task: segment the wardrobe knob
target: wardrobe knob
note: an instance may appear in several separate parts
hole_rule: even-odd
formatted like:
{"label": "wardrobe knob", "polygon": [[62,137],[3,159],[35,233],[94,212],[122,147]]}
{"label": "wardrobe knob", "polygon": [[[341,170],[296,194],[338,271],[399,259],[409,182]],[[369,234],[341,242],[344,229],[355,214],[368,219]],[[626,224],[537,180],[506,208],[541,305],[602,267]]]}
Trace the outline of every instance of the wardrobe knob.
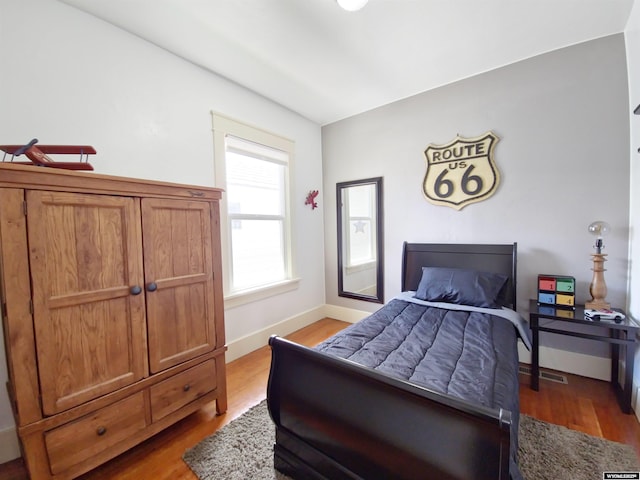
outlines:
{"label": "wardrobe knob", "polygon": [[107,430],[104,426],[101,426],[97,428],[96,432],[98,436],[101,436],[105,434]]}
{"label": "wardrobe knob", "polygon": [[130,293],[133,295],[138,295],[142,292],[142,288],[140,286],[136,285],[130,288]]}
{"label": "wardrobe knob", "polygon": [[157,284],[153,282],[149,283],[146,288],[148,290],[146,291],[152,292],[156,290],[157,290]]}

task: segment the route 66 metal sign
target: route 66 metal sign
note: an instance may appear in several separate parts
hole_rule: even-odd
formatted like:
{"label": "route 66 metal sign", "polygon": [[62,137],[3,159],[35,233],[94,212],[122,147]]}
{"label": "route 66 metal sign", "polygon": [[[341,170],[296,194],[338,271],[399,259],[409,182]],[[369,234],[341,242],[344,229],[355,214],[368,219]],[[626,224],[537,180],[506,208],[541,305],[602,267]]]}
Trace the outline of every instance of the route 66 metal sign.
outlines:
{"label": "route 66 metal sign", "polygon": [[445,205],[459,210],[469,204],[485,200],[494,194],[500,182],[500,175],[493,158],[494,147],[500,139],[490,131],[478,137],[472,138],[466,138],[458,136],[452,141],[444,145],[438,145],[430,144],[425,151],[427,168],[423,183],[423,192],[429,202],[438,205]]}

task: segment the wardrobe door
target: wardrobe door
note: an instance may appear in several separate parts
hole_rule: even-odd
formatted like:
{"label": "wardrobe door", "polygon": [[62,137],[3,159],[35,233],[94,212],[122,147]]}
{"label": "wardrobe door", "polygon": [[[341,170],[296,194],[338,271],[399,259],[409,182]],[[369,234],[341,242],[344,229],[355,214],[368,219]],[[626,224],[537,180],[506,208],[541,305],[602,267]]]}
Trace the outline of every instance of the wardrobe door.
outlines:
{"label": "wardrobe door", "polygon": [[41,191],[30,191],[26,193],[29,248],[33,290],[33,310],[43,411],[45,415],[55,414],[128,385],[148,375],[146,351],[145,306],[141,288],[143,283],[139,202],[133,198]]}
{"label": "wardrobe door", "polygon": [[149,363],[152,374],[214,350],[216,342],[216,335],[214,325],[214,296],[212,250],[212,208],[210,203],[197,201],[143,198],[142,203],[142,218],[144,245],[144,260],[149,348]]}

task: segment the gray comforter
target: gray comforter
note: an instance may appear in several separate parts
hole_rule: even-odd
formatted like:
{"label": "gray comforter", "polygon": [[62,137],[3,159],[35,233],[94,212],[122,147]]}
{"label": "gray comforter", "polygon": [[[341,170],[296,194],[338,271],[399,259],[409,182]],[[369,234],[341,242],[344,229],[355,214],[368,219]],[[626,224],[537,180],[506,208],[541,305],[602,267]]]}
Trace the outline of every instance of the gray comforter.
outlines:
{"label": "gray comforter", "polygon": [[492,408],[503,408],[512,412],[511,447],[511,475],[513,479],[521,479],[517,464],[517,438],[519,415],[517,332],[513,324],[506,319],[485,313],[437,308],[395,299],[365,319],[351,326],[317,346],[317,350],[361,364],[402,380]]}

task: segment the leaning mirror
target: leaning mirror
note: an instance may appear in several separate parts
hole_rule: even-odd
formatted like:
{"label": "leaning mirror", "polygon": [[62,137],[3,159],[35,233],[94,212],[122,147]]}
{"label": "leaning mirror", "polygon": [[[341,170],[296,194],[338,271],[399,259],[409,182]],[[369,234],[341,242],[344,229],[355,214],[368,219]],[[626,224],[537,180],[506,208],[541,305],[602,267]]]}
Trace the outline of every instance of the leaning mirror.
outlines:
{"label": "leaning mirror", "polygon": [[337,218],[338,288],[339,296],[374,302],[383,303],[383,239],[382,208],[383,202],[382,177],[337,183]]}

